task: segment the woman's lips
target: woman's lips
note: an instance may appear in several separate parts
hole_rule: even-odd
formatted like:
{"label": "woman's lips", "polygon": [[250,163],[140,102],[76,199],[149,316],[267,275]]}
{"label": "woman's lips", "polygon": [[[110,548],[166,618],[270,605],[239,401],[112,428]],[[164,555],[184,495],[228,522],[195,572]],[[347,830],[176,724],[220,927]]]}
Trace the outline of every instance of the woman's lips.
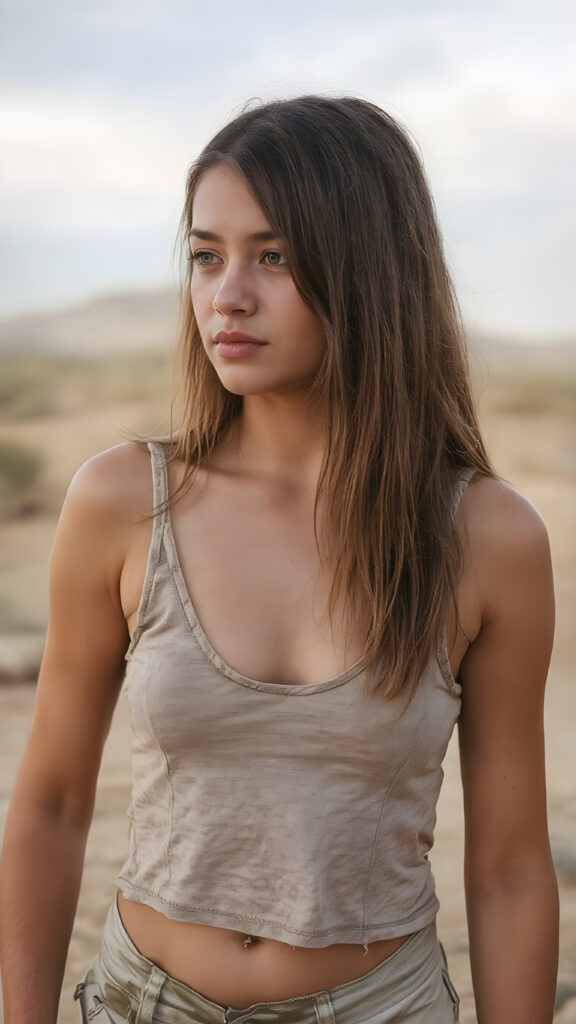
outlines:
{"label": "woman's lips", "polygon": [[228,358],[232,358],[250,355],[259,348],[264,346],[266,342],[240,332],[230,332],[220,331],[215,336],[214,340],[220,355]]}

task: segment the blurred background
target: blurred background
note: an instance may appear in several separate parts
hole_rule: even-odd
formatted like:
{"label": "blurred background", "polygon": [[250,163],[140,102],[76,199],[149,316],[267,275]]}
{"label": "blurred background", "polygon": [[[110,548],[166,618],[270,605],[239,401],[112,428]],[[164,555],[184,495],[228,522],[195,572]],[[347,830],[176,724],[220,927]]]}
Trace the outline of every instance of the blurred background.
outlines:
{"label": "blurred background", "polygon": [[[48,556],[61,502],[70,477],[87,457],[134,434],[165,430],[169,415],[169,355],[175,339],[177,268],[174,247],[188,166],[205,142],[252,97],[281,98],[308,92],[366,97],[407,125],[420,148],[440,217],[448,259],[465,319],[483,428],[497,469],[537,505],[550,531],[556,577],[558,625],[546,707],[550,829],[562,891],[562,944],[556,1020],[576,1022],[576,788],[571,741],[574,727],[576,487],[575,445],[576,321],[576,138],[575,7],[569,2],[521,0],[373,0],[220,1],[218,6],[189,0],[0,0],[0,579],[0,822],[4,814],[27,732],[48,612]],[[59,1020],[64,1024],[78,1019],[69,995],[94,954],[117,867],[124,858],[129,779],[129,734],[126,708],[121,700],[106,752]],[[461,877],[462,819],[456,748],[450,745],[433,862],[442,904],[440,927],[462,1003],[462,1024],[474,1021]]]}

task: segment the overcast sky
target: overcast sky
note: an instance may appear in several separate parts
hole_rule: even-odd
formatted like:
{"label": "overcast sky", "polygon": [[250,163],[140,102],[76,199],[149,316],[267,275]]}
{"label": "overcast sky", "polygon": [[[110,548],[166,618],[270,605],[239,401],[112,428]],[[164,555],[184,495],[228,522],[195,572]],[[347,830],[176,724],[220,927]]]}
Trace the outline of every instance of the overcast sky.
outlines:
{"label": "overcast sky", "polygon": [[0,0],[1,291],[0,316],[69,304],[106,291],[174,283],[172,254],[187,167],[204,143],[250,96],[281,97],[307,92],[361,95],[382,106],[406,124],[418,141],[437,204],[448,257],[467,322],[475,331],[495,331],[524,337],[576,335],[576,137],[576,5],[560,0],[328,0],[163,0]]}

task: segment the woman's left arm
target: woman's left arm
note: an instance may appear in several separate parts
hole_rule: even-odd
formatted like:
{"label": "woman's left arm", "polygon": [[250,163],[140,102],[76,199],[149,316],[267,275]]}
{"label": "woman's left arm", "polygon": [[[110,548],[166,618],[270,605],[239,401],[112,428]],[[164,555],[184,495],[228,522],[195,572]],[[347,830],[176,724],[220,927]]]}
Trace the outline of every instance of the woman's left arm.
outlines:
{"label": "woman's left arm", "polygon": [[558,954],[558,893],[547,828],[543,721],[543,700],[554,630],[554,595],[547,531],[537,511],[511,487],[491,479],[476,484],[476,500],[470,501],[467,528],[471,561],[483,622],[461,665],[462,709],[459,731],[465,815],[465,882],[473,982],[479,1024],[550,1024],[553,1018]]}

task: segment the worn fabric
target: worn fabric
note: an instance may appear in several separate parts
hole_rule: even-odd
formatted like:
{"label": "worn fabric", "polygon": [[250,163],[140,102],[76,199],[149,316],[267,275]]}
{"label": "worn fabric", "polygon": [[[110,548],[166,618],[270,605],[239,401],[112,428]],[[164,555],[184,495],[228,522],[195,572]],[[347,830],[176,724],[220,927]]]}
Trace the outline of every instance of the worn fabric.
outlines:
{"label": "worn fabric", "polygon": [[96,1021],[100,1024],[214,1024],[383,1024],[449,1024],[458,1020],[458,997],[449,978],[442,948],[438,942],[434,922],[413,935],[394,953],[380,964],[356,980],[313,994],[282,1001],[259,1003],[240,1009],[213,1002],[185,984],[174,979],[138,952],[124,928],[115,901],[108,914],[100,953],[86,977],[76,990],[85,1022]]}
{"label": "worn fabric", "polygon": [[[363,694],[363,671],[360,663],[333,679],[314,685],[285,685],[253,680],[234,670],[214,650],[197,617],[179,564],[169,511],[156,515],[137,624],[127,654],[126,688],[131,708],[133,779],[128,856],[116,882],[127,898],[149,905],[172,919],[218,926],[305,947],[322,947],[337,943],[363,943],[410,934],[433,922],[439,907],[428,857],[433,841],[435,810],[443,775],[441,765],[461,705],[459,684],[452,677],[443,635],[410,702]],[[168,496],[164,447],[150,441],[155,503],[159,508]],[[472,473],[466,472],[458,483],[454,509]]]}

